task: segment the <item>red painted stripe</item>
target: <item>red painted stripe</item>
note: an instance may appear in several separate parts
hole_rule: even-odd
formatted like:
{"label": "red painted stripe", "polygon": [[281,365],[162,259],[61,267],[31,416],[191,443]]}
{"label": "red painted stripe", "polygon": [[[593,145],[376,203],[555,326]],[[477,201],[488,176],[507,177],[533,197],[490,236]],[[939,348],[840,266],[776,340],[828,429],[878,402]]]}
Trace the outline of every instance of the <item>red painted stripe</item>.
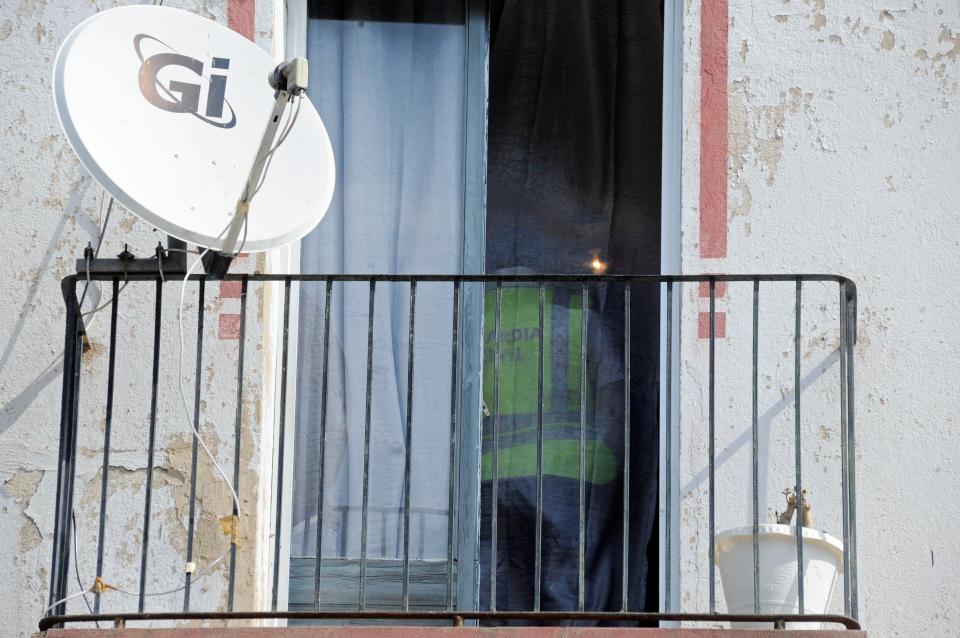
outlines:
{"label": "red painted stripe", "polygon": [[221,340],[238,340],[240,335],[240,324],[241,316],[237,313],[223,313],[218,316],[218,338]]}
{"label": "red painted stripe", "polygon": [[219,286],[221,298],[234,298],[239,299],[241,296],[241,281],[221,281]]}
{"label": "red painted stripe", "polygon": [[228,26],[250,40],[254,40],[255,26],[255,14],[256,0],[228,0],[227,12],[228,16]]}
{"label": "red painted stripe", "polygon": [[728,0],[703,0],[701,7],[701,93],[700,190],[700,257],[705,258],[722,258],[727,256],[727,162],[728,138]]}
{"label": "red painted stripe", "polygon": [[[718,310],[714,315],[714,335],[715,339],[721,339],[726,338],[726,313]],[[698,335],[699,339],[710,339],[710,317],[709,312],[700,312],[698,316]]]}
{"label": "red painted stripe", "polygon": [[[728,281],[717,281],[715,287],[715,298],[721,298],[726,296],[727,289],[728,285]],[[709,298],[710,294],[710,289],[709,282],[703,281],[699,285],[699,296],[702,298]]]}

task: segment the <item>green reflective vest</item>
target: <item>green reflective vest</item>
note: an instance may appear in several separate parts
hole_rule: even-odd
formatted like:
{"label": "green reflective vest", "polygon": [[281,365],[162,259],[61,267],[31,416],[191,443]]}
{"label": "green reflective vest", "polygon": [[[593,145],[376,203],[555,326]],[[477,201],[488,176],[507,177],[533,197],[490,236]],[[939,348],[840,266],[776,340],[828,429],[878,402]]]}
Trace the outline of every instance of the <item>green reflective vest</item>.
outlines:
{"label": "green reflective vest", "polygon": [[[484,481],[492,478],[493,414],[498,413],[499,436],[498,479],[535,477],[537,468],[539,339],[539,288],[535,285],[504,285],[501,294],[500,329],[499,409],[495,412],[496,312],[496,289],[486,290],[484,310],[484,348],[483,393],[485,410],[481,470]],[[582,298],[578,290],[573,294],[547,287],[544,296],[543,353],[543,474],[578,480],[579,476],[581,372]],[[600,437],[592,421],[594,395],[588,361],[586,392],[585,478],[588,483],[603,484],[614,480],[618,463],[611,449]]]}

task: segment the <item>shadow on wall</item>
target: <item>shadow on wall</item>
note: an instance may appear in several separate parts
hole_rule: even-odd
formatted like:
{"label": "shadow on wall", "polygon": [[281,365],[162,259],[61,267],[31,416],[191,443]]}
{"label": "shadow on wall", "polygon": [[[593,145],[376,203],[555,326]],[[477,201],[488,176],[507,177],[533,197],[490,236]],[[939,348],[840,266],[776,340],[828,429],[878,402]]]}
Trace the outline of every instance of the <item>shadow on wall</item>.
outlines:
{"label": "shadow on wall", "polygon": [[[758,417],[759,447],[769,449],[772,422],[776,417],[793,404],[796,396],[795,389],[771,407],[763,414]],[[806,390],[821,377],[835,364],[839,363],[840,355],[839,348],[827,356],[811,371],[805,376],[801,378],[800,388],[801,392]],[[717,455],[715,465],[719,467],[732,458],[738,450],[752,442],[752,430],[748,429],[743,432],[722,451]],[[703,482],[708,479],[708,469],[704,468],[682,487],[680,494],[689,493],[700,487]],[[768,496],[765,492],[768,478],[766,464],[761,464],[759,469],[760,501],[765,503]]]}
{"label": "shadow on wall", "polygon": [[[68,220],[72,216],[83,230],[87,231],[91,241],[96,241],[101,230],[92,219],[79,214],[82,201],[89,187],[95,182],[88,177],[81,180],[78,186],[70,193],[65,210],[52,234],[37,270],[37,274],[27,292],[10,335],[0,355],[0,375],[4,371],[17,345],[19,337],[30,314],[32,304],[39,290],[43,274],[49,270],[50,263],[57,254],[56,246],[63,232]],[[26,409],[53,380],[59,377],[62,370],[63,353],[61,352],[38,373],[17,395],[0,406],[0,436],[16,422]],[[96,303],[99,299],[99,291],[91,289],[91,302]]]}

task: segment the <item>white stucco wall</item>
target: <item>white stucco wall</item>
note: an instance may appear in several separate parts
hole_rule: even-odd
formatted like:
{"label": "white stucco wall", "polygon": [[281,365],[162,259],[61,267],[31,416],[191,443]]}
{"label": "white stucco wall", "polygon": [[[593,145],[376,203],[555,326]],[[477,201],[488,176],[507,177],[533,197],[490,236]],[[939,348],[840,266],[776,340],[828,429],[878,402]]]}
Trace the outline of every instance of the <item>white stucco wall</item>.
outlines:
{"label": "white stucco wall", "polygon": [[[832,272],[852,277],[860,289],[857,395],[860,616],[873,636],[954,636],[960,585],[960,509],[951,506],[950,493],[960,477],[954,458],[960,447],[960,430],[956,426],[958,301],[950,278],[960,264],[960,230],[952,212],[960,192],[955,152],[960,146],[960,6],[955,2],[896,0],[731,0],[729,47],[729,251],[725,259],[699,259],[699,0],[684,1],[683,272]],[[100,192],[80,167],[59,130],[50,98],[49,69],[61,38],[81,19],[112,4],[13,0],[0,4],[0,122],[2,129],[0,305],[0,491],[0,547],[11,548],[1,561],[11,576],[0,581],[0,607],[12,636],[31,631],[47,599],[60,400],[63,305],[58,284],[96,232]],[[705,486],[706,342],[696,338],[696,317],[707,305],[692,285],[682,293],[684,319],[680,427],[680,602],[686,610],[705,611]],[[836,293],[824,285],[804,288],[803,376],[812,378],[804,397],[804,442],[817,525],[838,534],[838,414],[839,375],[836,360]],[[728,337],[718,344],[718,529],[749,522],[747,447],[742,444],[749,424],[750,289],[732,285],[717,307],[727,312]],[[151,350],[152,292],[141,286],[137,304],[125,315],[127,348],[141,359],[122,361],[123,384],[134,389],[117,410],[115,538],[122,538],[110,568],[119,574],[139,560],[137,540],[123,534],[142,514],[145,415],[143,377]],[[763,288],[760,413],[770,433],[762,468],[761,498],[767,517],[783,506],[779,491],[792,483],[792,287]],[[180,422],[178,396],[161,400],[161,435],[155,512],[171,508],[154,545],[159,588],[177,581],[182,542],[183,451],[189,452],[189,433]],[[272,395],[271,370],[259,366],[271,347],[268,339],[258,357],[248,357],[250,432],[246,469],[256,472],[269,464],[269,418],[262,409]],[[92,516],[99,493],[95,450],[101,416],[88,410],[78,486],[78,517]],[[220,438],[219,455],[230,466],[233,388],[229,372],[212,379],[205,417]],[[141,222],[117,210],[103,252],[114,255],[127,242],[143,255],[158,238]],[[258,336],[271,333],[259,320],[276,312],[275,293],[251,285],[249,331]],[[215,317],[225,302],[208,290],[209,339],[218,356],[231,362],[235,343],[216,340]],[[269,49],[273,3],[260,1],[257,16],[257,42]],[[224,22],[225,1],[168,2]],[[92,527],[81,527],[82,565],[92,565]],[[175,309],[166,305],[163,342],[176,340]],[[95,347],[83,374],[102,373],[105,351]],[[222,486],[209,482],[211,513],[228,501]],[[252,511],[268,499],[262,478],[249,490]],[[264,571],[263,553],[250,553],[249,578]],[[210,580],[209,601],[222,600],[222,581]],[[263,545],[265,524],[258,522],[247,532]],[[249,586],[250,606],[259,606],[257,586]],[[175,362],[163,361],[164,375],[175,376]],[[97,330],[104,336],[107,317],[99,318]],[[221,548],[209,535],[210,553]]]}
{"label": "white stucco wall", "polygon": [[[956,154],[960,144],[960,6],[955,2],[896,0],[787,0],[765,1],[729,0],[729,61],[728,252],[726,259],[699,258],[700,2],[686,2],[684,62],[683,272],[829,272],[850,276],[860,287],[859,340],[856,348],[858,512],[861,619],[872,636],[955,636],[960,584],[960,510],[946,504],[960,476],[955,458],[960,448],[960,429],[956,428],[958,302],[953,279],[960,265],[960,225],[954,212],[960,192]],[[836,289],[805,286],[802,375],[817,379],[803,392],[805,463],[817,525],[839,536],[838,491],[838,364],[836,360]],[[738,436],[749,435],[750,314],[751,288],[733,286],[717,308],[728,312],[728,335],[717,347],[718,367],[733,366],[718,377],[718,453],[732,453],[718,464],[718,529],[750,522],[749,500],[730,496],[749,490],[749,466]],[[793,404],[792,286],[768,287],[761,304],[761,415],[769,415],[770,441],[785,444],[788,455],[772,453],[761,463],[761,508],[783,511],[782,488],[792,484]],[[696,479],[705,468],[705,343],[684,332],[681,420],[682,525],[705,524],[704,485]],[[680,533],[681,577],[686,603],[705,610],[706,537]],[[692,289],[684,295],[684,316],[688,326],[707,305]]]}
{"label": "white stucco wall", "polygon": [[[3,244],[0,250],[0,340],[0,544],[5,577],[0,585],[0,608],[4,617],[4,635],[29,636],[47,603],[57,459],[62,368],[64,306],[59,280],[74,271],[74,260],[99,233],[101,190],[80,166],[56,122],[50,87],[51,66],[61,40],[81,20],[116,3],[17,0],[0,4],[0,116],[3,153],[0,210]],[[153,285],[132,284],[121,296],[108,509],[107,544],[103,580],[136,593],[143,511],[153,326]],[[277,299],[276,289],[251,283],[249,291],[241,469],[242,533],[238,566],[237,608],[260,608],[265,604],[270,518],[258,514],[270,510],[270,459],[273,416],[269,406],[273,387],[271,318]],[[177,391],[177,308],[180,285],[171,283],[164,290],[161,367],[148,593],[177,587],[183,580],[192,437]],[[90,330],[92,348],[84,357],[76,498],[80,575],[84,588],[94,581],[109,320],[109,307]],[[229,476],[233,471],[237,341],[218,338],[220,314],[239,312],[239,300],[220,298],[218,285],[210,284],[205,297],[206,319],[201,425],[206,440]],[[216,519],[231,512],[229,492],[200,452],[196,561],[201,568],[229,547]],[[115,205],[101,256],[115,256],[127,243],[138,256],[149,256],[162,235]],[[214,608],[225,599],[225,561],[216,572],[193,586],[194,604]],[[189,289],[185,308],[187,392],[192,411],[196,287]],[[187,0],[165,2],[226,24],[227,0]],[[262,2],[257,5],[255,40],[269,51],[271,47],[274,3]],[[112,592],[103,598],[103,609],[136,609],[136,599]],[[147,609],[180,607],[183,594],[148,599]],[[241,270],[264,269],[263,257],[250,257],[238,265]],[[75,612],[86,608],[78,598],[67,607]],[[81,588],[71,570],[69,591]],[[100,301],[110,296],[108,283]]]}

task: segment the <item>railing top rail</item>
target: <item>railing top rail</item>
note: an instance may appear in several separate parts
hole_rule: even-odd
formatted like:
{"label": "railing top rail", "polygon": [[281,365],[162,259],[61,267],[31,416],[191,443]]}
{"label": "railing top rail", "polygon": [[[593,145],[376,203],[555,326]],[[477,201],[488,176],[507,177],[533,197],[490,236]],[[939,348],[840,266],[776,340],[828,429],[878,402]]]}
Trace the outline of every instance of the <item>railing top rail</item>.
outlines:
{"label": "railing top rail", "polygon": [[[588,274],[580,273],[558,274],[398,274],[283,274],[254,272],[250,274],[228,273],[221,278],[227,281],[254,281],[277,282],[291,281],[378,282],[455,282],[544,282],[660,282],[758,282],[834,282],[855,287],[855,283],[848,278],[840,275],[824,273],[788,274],[695,274],[673,275],[649,274]],[[182,281],[182,276],[168,274],[164,277],[157,273],[130,273],[126,275],[102,272],[90,272],[90,280],[108,280],[155,281],[163,279],[167,281]],[[88,278],[84,272],[65,277],[64,282],[81,282]],[[206,275],[196,274],[189,277],[191,281],[210,280]]]}
{"label": "railing top rail", "polygon": [[[714,282],[834,282],[840,285],[854,315],[857,316],[857,284],[851,279],[841,275],[826,273],[767,274],[757,273],[740,273],[734,274],[710,273],[675,275],[653,274],[513,274],[509,275],[481,274],[375,274],[266,273],[257,272],[253,273],[227,273],[217,280],[223,281],[286,282],[382,282],[407,283],[411,282],[466,283],[618,283],[681,283]],[[180,275],[164,275],[159,271],[155,273],[140,272],[124,274],[101,272],[80,273],[64,277],[61,283],[62,293],[68,305],[76,284],[86,281],[183,281]],[[203,274],[189,275],[189,281],[209,281],[215,279]],[[856,326],[854,326],[854,342],[856,342]]]}

